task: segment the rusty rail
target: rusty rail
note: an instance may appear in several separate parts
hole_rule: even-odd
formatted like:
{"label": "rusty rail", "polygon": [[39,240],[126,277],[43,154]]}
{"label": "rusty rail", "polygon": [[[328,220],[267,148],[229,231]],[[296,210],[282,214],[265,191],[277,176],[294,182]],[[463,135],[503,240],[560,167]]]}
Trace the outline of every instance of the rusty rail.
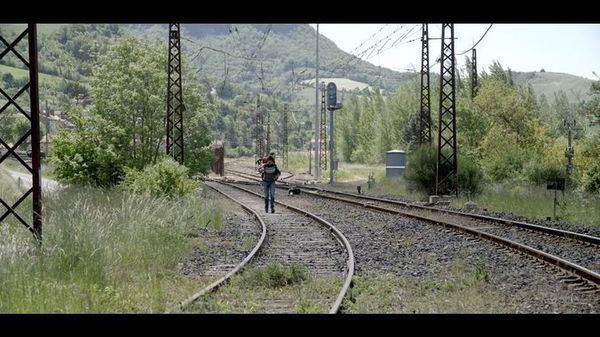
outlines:
{"label": "rusty rail", "polygon": [[[330,313],[338,313],[340,309],[343,299],[350,288],[355,267],[355,261],[353,252],[349,242],[341,232],[333,225],[324,219],[314,214],[296,207],[278,201],[274,201],[278,204],[302,214],[307,215],[331,230],[335,236],[339,239],[348,255],[347,266],[348,271],[343,286],[329,312]],[[221,183],[238,189],[257,196],[263,199],[262,195],[250,190],[231,184],[220,182]]]}
{"label": "rusty rail", "polygon": [[243,261],[242,261],[233,269],[224,276],[191,296],[187,299],[179,304],[179,309],[183,309],[185,308],[202,296],[210,292],[214,291],[219,287],[227,282],[230,278],[241,270],[256,254],[263,244],[266,237],[266,226],[262,218],[253,210],[226,193],[209,185],[205,185],[222,194],[228,198],[242,206],[246,210],[252,214],[257,219],[261,226],[261,235],[256,245]]}

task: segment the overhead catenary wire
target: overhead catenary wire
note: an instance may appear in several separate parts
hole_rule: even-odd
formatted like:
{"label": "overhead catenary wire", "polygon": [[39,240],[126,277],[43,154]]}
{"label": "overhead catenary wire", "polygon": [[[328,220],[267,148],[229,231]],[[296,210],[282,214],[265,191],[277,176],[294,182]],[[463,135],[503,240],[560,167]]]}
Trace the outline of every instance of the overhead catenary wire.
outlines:
{"label": "overhead catenary wire", "polygon": [[409,35],[413,35],[420,32],[416,31],[413,30],[419,26],[415,25],[408,31],[404,34],[399,37],[388,48],[377,53],[379,54],[377,55],[384,54],[382,53],[398,45],[400,45],[410,43],[416,41],[420,41],[421,37],[415,38],[407,41],[403,41],[403,39],[407,38]]}
{"label": "overhead catenary wire", "polygon": [[[375,44],[366,50],[361,54],[357,56],[357,54],[355,59],[350,60],[347,64],[343,66],[342,70],[345,70],[355,62],[362,60],[361,57],[367,52],[365,51],[372,50],[365,58],[365,60],[369,60],[372,56],[379,55],[384,52],[398,45],[402,42],[406,43],[416,41],[417,39],[412,40],[404,42],[404,41],[414,30],[417,25],[410,28],[406,31],[401,33],[401,34],[388,48],[384,50],[383,47],[380,47],[377,53],[373,55],[374,50],[379,44],[383,43],[384,46],[391,38],[393,34],[399,31],[404,25],[397,29],[385,38],[379,41]],[[333,72],[341,68],[339,67],[331,71]],[[385,42],[382,41],[385,39]]]}
{"label": "overhead catenary wire", "polygon": [[[420,40],[420,38],[416,38],[406,41],[406,38],[414,36],[417,32],[415,30],[420,25],[414,25],[406,30],[405,31],[401,31],[406,25],[401,25],[389,34],[370,45],[356,55],[353,54],[340,57],[335,60],[328,65],[329,66],[335,65],[337,67],[332,70],[328,70],[329,72],[333,72],[339,69],[345,69],[350,66],[355,62],[361,60],[361,57],[370,51],[366,58],[367,60],[374,55],[378,55],[398,45],[412,42]],[[293,74],[291,86],[294,87],[304,78],[311,78],[315,71],[310,71],[306,76],[300,76],[309,70],[305,69],[297,73]],[[355,51],[365,44],[383,30],[387,25],[385,25],[374,34],[371,35],[370,38],[362,42],[359,46],[355,47],[352,51]],[[373,81],[373,83],[380,78],[392,79],[397,80],[402,79],[399,77],[382,76],[380,75]],[[400,32],[399,36],[394,40],[391,39],[395,36],[393,35]],[[343,60],[347,60],[344,65]],[[393,41],[391,45],[389,41]]]}
{"label": "overhead catenary wire", "polygon": [[202,45],[196,41],[183,37],[180,38],[182,39],[200,46],[195,52],[195,54],[192,58],[191,61],[195,60],[199,55],[202,50],[205,49],[211,50],[217,52],[219,52],[231,57],[243,59],[252,61],[253,59],[239,55],[236,55],[224,50],[204,45]]}
{"label": "overhead catenary wire", "polygon": [[270,32],[271,32],[272,24],[270,24],[267,30],[263,35],[263,37],[259,44],[252,54],[251,57],[253,59],[256,54],[256,53],[260,51],[264,45],[265,42],[268,37]]}
{"label": "overhead catenary wire", "polygon": [[[323,68],[331,68],[335,66],[339,68],[339,65],[352,61],[353,58],[357,56],[353,54],[353,53],[366,43],[371,40],[381,32],[384,28],[388,26],[388,24],[386,24],[375,33],[368,38],[364,41],[358,46],[353,49],[348,53],[350,55],[343,55],[337,58]],[[372,46],[358,53],[362,56],[364,53],[374,47],[374,45],[370,45]],[[381,43],[381,40],[377,41]]]}
{"label": "overhead catenary wire", "polygon": [[366,53],[370,51],[370,53],[365,57],[368,58],[372,54],[377,47],[391,39],[391,36],[396,33],[406,25],[402,25],[391,33],[379,40],[366,49],[361,52],[357,54],[351,54],[345,64],[340,65],[333,67],[335,65],[335,62],[328,65],[329,68],[334,68],[330,72],[334,72],[340,69],[344,70],[351,64],[361,59]]}
{"label": "overhead catenary wire", "polygon": [[475,48],[483,39],[489,31],[493,25],[494,24],[490,24],[490,25],[482,36],[472,47],[465,51],[460,53],[454,55],[459,56],[465,54]]}
{"label": "overhead catenary wire", "polygon": [[[459,56],[467,53],[476,47],[483,39],[489,31],[493,25],[494,24],[490,24],[490,25],[479,40],[470,48],[460,53],[456,54],[455,55],[455,56]],[[434,66],[438,65],[441,60],[441,54],[436,60],[434,63],[429,66],[429,70],[431,71],[431,70]]]}
{"label": "overhead catenary wire", "polygon": [[383,29],[389,25],[390,24],[386,24],[383,26],[377,31],[368,38],[361,43],[356,47],[349,52],[350,55],[343,55],[339,57],[335,60],[330,63],[327,67],[331,67],[334,65],[343,63],[343,60],[348,57],[351,61],[354,52],[357,50],[367,42],[369,41],[379,34]]}
{"label": "overhead catenary wire", "polygon": [[[360,60],[361,56],[367,55],[367,57],[380,54],[399,44],[413,42],[419,39],[413,39],[408,41],[404,41],[414,30],[415,26],[408,28],[408,30],[401,31],[407,25],[401,25],[388,34],[372,44],[367,44],[383,32],[390,25],[386,24],[380,28],[366,40],[352,50],[360,50],[364,45],[366,48],[358,53],[358,55],[345,55],[331,63],[338,66],[330,72],[338,71],[340,68],[345,69]],[[227,56],[231,58],[244,60],[252,63],[257,61],[257,55],[264,46],[272,30],[272,26],[270,24],[249,57],[214,47],[202,45],[196,41],[183,37],[186,40],[200,46],[196,51],[192,60],[196,59],[204,49],[224,54],[224,64],[226,75],[228,78],[229,67]],[[260,60],[260,76],[258,73],[258,66],[254,71],[264,93],[269,89],[266,84],[264,64],[264,60]],[[309,69],[305,69],[293,74],[291,86],[294,91],[297,84],[313,72],[306,74]],[[231,25],[229,29],[231,34],[236,35],[238,44],[242,41],[238,27]],[[274,86],[271,91],[276,93],[280,88],[282,83],[278,82]],[[243,66],[234,78],[244,71]],[[346,59],[345,64],[338,64]],[[225,85],[227,78],[222,82]]]}
{"label": "overhead catenary wire", "polygon": [[[256,47],[251,53],[250,57],[241,55],[236,55],[224,50],[208,46],[203,46],[196,41],[183,37],[181,38],[200,46],[202,46],[196,50],[194,55],[191,60],[195,60],[203,49],[207,49],[225,54],[228,56],[253,62],[257,62],[256,54],[261,50],[265,43],[271,31],[272,25],[271,23],[265,32],[264,32],[262,37]],[[238,29],[235,25],[233,25],[234,29],[229,28],[230,33],[234,33],[232,32],[235,31],[237,38],[237,44],[240,45],[242,40]],[[232,78],[237,78],[244,70],[243,66]],[[260,76],[256,74],[257,77],[260,81]],[[264,59],[259,62],[263,63]]]}

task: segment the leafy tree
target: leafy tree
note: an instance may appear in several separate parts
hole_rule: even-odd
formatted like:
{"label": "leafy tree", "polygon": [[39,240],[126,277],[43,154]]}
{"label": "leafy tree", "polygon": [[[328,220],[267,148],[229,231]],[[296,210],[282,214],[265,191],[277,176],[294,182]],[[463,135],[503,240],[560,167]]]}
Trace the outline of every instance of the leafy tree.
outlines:
{"label": "leafy tree", "polygon": [[100,58],[99,64],[95,67],[91,93],[94,104],[92,112],[110,121],[123,130],[130,140],[124,145],[124,149],[127,166],[142,168],[147,164],[155,162],[160,151],[160,144],[164,135],[164,129],[163,125],[166,108],[165,100],[166,76],[164,69],[166,58],[159,48],[148,43],[142,43],[132,38],[124,38],[117,43],[106,55]]}
{"label": "leafy tree", "polygon": [[[55,166],[54,172],[58,179],[69,183],[84,184],[101,187],[107,187],[117,184],[122,178],[124,163],[123,152],[121,146],[126,142],[127,138],[124,131],[103,118],[96,116],[81,118],[74,116],[77,127],[76,133],[63,130],[53,139],[52,151],[50,155],[50,160]],[[112,142],[106,142],[109,138]]]}
{"label": "leafy tree", "polygon": [[587,191],[592,192],[600,192],[600,162],[597,162],[594,166],[593,165],[587,173],[587,174],[585,187]]}
{"label": "leafy tree", "polygon": [[357,146],[357,136],[356,138],[358,122],[360,117],[359,98],[355,95],[351,95],[346,101],[343,109],[336,111],[336,138],[337,152],[341,157],[343,161],[350,162],[353,154]]}
{"label": "leafy tree", "polygon": [[[54,159],[62,180],[90,183],[100,186],[106,186],[119,182],[125,167],[141,169],[150,164],[154,164],[164,151],[161,146],[164,139],[164,120],[166,112],[166,75],[165,68],[166,60],[160,48],[147,41],[130,38],[121,38],[106,55],[100,57],[94,69],[91,92],[93,105],[89,114],[73,113],[72,117],[78,126],[76,131],[71,134],[62,133],[58,138],[58,149]],[[189,68],[184,68],[183,96],[185,105],[184,116],[184,148],[192,169],[189,173],[201,173],[206,172],[210,162],[209,156],[207,119],[212,117],[212,108],[201,95],[202,89],[196,77],[190,74]],[[84,155],[82,151],[90,149],[90,155]],[[97,130],[98,126],[104,126],[104,131]],[[114,170],[104,170],[108,166],[112,166]]]}
{"label": "leafy tree", "polygon": [[600,81],[596,81],[591,84],[590,92],[591,98],[587,103],[585,107],[587,114],[589,119],[592,124],[600,124]]}
{"label": "leafy tree", "polygon": [[459,131],[457,133],[457,143],[460,144],[461,148],[465,148],[469,150],[474,150],[478,148],[482,140],[487,134],[489,127],[489,119],[481,113],[471,102],[470,100],[462,99],[463,100],[458,100],[456,117],[457,121],[457,125],[456,126]]}
{"label": "leafy tree", "polygon": [[361,112],[358,125],[357,140],[357,149],[354,151],[352,161],[373,163],[375,158],[374,147],[376,133],[375,122],[376,114],[375,109],[372,103],[373,99],[372,94],[367,91],[365,96],[362,101],[361,108]]}
{"label": "leafy tree", "polygon": [[490,128],[500,128],[515,135],[519,138],[527,138],[531,131],[531,123],[533,120],[534,114],[526,108],[525,102],[516,90],[505,82],[494,80],[483,82],[477,96],[474,101],[475,106],[490,122]]}
{"label": "leafy tree", "polygon": [[208,124],[206,120],[208,114],[198,113],[189,120],[186,135],[186,141],[184,149],[185,164],[189,169],[189,174],[207,174],[210,168],[210,164],[213,158],[212,148],[210,146],[210,142]]}

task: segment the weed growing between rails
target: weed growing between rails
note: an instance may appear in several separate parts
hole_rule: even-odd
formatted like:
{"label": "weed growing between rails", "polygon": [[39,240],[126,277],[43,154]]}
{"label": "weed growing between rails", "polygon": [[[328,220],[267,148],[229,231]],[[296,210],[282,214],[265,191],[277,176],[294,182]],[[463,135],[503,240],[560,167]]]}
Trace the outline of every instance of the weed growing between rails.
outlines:
{"label": "weed growing between rails", "polygon": [[295,313],[327,313],[335,299],[337,293],[343,282],[337,278],[314,278],[310,276],[305,268],[296,264],[270,263],[260,267],[251,267],[239,275],[233,277],[227,286],[222,287],[216,292],[201,298],[186,311],[197,313],[261,313],[278,312],[278,306],[269,305],[269,299],[277,299],[273,301],[279,304]]}
{"label": "weed growing between rails", "polygon": [[191,196],[187,198],[169,199],[128,193],[116,190],[103,190],[86,187],[71,187],[44,201],[44,235],[42,248],[38,250],[29,232],[9,222],[0,224],[0,312],[27,313],[66,312],[70,313],[117,312],[163,312],[198,286],[193,280],[179,273],[176,267],[181,258],[189,254],[194,247],[202,244],[202,238],[187,235],[202,228],[218,231],[223,229],[219,209],[213,202]]}

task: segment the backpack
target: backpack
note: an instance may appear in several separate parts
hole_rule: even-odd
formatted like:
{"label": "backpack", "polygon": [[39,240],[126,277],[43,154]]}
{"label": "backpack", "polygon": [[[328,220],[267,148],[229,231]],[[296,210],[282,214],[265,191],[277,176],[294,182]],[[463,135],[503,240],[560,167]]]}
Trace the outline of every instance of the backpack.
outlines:
{"label": "backpack", "polygon": [[278,170],[276,165],[267,165],[263,167],[262,180],[268,182],[276,181],[275,180],[276,175],[277,177]]}

